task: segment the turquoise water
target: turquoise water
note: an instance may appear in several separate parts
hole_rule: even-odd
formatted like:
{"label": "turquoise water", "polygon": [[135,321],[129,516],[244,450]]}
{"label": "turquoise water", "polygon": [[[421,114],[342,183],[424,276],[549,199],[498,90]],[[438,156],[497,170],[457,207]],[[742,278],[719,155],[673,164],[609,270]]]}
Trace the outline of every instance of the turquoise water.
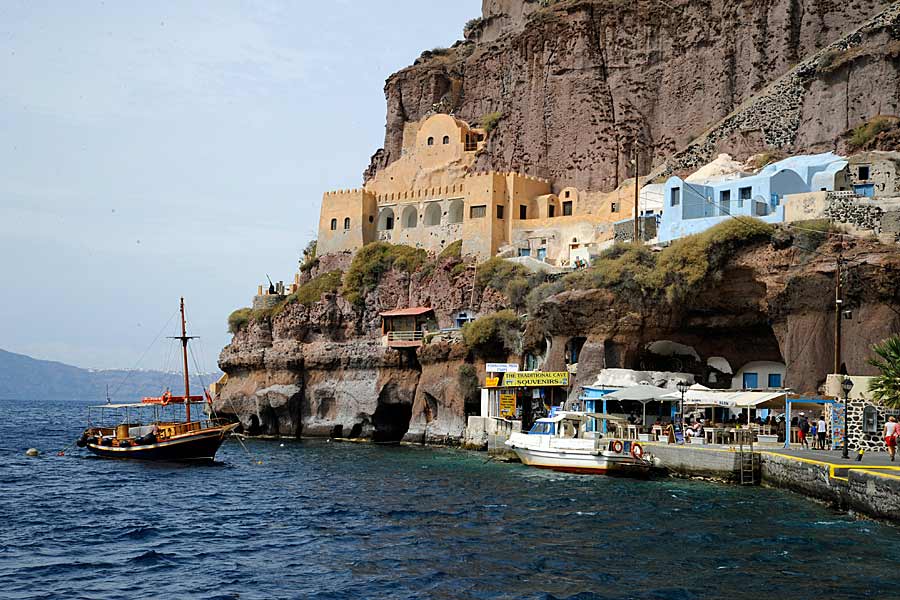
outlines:
{"label": "turquoise water", "polygon": [[[639,481],[553,473],[486,461],[483,454],[453,450],[302,441],[250,441],[251,460],[233,440],[222,447],[217,465],[195,467],[100,460],[78,450],[60,458],[52,453],[77,438],[85,416],[84,403],[0,402],[0,597],[5,598],[483,598],[755,598],[776,593],[795,598],[853,598],[883,596],[900,585],[898,530],[888,525],[853,519],[784,491],[675,480]],[[38,460],[23,456],[31,445],[46,452]]]}

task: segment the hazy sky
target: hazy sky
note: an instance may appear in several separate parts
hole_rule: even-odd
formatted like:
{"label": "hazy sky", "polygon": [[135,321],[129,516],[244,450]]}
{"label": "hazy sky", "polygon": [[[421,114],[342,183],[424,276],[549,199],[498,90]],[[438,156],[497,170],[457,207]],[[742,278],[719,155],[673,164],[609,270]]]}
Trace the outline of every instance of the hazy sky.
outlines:
{"label": "hazy sky", "polygon": [[[291,280],[301,250],[315,234],[322,191],[359,186],[370,155],[383,144],[385,109],[383,82],[390,73],[410,64],[424,50],[459,40],[464,22],[480,13],[480,0],[228,1],[187,2],[6,0],[0,4],[0,294],[0,348],[88,368],[133,367],[177,307],[179,294],[186,296],[190,332],[200,336],[204,369],[213,369],[219,351],[229,340],[225,318],[235,308],[247,305],[267,272],[275,279]],[[140,367],[172,367],[168,344],[156,344]],[[174,319],[164,335],[175,332]]]}

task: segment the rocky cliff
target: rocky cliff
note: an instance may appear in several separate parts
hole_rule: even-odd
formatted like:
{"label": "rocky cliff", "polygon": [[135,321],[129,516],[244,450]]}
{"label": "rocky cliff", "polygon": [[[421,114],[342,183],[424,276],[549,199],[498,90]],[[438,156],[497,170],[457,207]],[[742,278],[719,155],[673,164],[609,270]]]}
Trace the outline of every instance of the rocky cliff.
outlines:
{"label": "rocky cliff", "polygon": [[415,64],[392,75],[386,82],[387,117],[384,147],[373,156],[366,178],[399,157],[404,124],[434,111],[451,112],[474,123],[490,112],[502,114],[484,152],[478,158],[476,169],[512,169],[553,179],[557,187],[572,185],[585,190],[609,191],[633,174],[632,153],[637,145],[642,175],[694,142],[689,158],[669,165],[670,170],[692,166],[724,150],[742,158],[773,147],[792,152],[834,147],[845,131],[880,114],[896,114],[900,105],[900,24],[897,4],[881,0],[803,2],[796,0],[755,0],[742,2],[675,0],[640,3],[615,0],[483,0],[483,15],[466,25],[466,38],[449,49],[425,52]]}

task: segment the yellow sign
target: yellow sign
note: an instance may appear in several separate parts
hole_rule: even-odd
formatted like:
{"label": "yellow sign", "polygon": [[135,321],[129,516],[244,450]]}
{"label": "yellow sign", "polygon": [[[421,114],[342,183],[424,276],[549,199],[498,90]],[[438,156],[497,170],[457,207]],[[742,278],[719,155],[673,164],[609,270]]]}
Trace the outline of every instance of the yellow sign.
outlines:
{"label": "yellow sign", "polygon": [[516,395],[513,393],[501,393],[499,397],[499,411],[500,417],[514,417],[516,409]]}
{"label": "yellow sign", "polygon": [[569,372],[553,372],[527,371],[525,372],[511,372],[505,373],[503,383],[504,387],[531,387],[554,386],[568,386],[569,382]]}
{"label": "yellow sign", "polygon": [[500,381],[499,377],[486,377],[485,382],[485,387],[495,387],[499,386]]}

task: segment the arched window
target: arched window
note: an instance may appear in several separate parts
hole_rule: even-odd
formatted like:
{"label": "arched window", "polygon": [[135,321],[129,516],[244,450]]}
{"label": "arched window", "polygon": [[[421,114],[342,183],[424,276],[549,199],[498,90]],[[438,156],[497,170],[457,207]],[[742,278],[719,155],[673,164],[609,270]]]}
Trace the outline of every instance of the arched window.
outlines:
{"label": "arched window", "polygon": [[332,219],[330,224],[330,228],[333,232],[334,231],[337,229],[337,219]]}
{"label": "arched window", "polygon": [[385,208],[380,211],[378,219],[377,228],[380,232],[394,229],[394,214],[393,210],[389,208]]}
{"label": "arched window", "polygon": [[431,202],[426,205],[424,219],[426,227],[430,227],[440,225],[442,213],[440,203],[438,202]]}
{"label": "arched window", "polygon": [[409,206],[404,209],[402,216],[402,222],[404,228],[413,228],[417,227],[418,221],[418,214],[417,209],[413,206]]}
{"label": "arched window", "polygon": [[351,219],[348,217],[347,216],[344,220],[344,230],[348,230],[350,229]]}
{"label": "arched window", "polygon": [[448,224],[463,223],[464,204],[463,200],[457,199],[450,202],[448,218]]}
{"label": "arched window", "polygon": [[434,143],[434,138],[432,137],[428,137],[427,140],[427,144],[428,146],[432,146]]}
{"label": "arched window", "polygon": [[449,136],[444,135],[442,142],[444,146],[450,143],[450,139]]}

